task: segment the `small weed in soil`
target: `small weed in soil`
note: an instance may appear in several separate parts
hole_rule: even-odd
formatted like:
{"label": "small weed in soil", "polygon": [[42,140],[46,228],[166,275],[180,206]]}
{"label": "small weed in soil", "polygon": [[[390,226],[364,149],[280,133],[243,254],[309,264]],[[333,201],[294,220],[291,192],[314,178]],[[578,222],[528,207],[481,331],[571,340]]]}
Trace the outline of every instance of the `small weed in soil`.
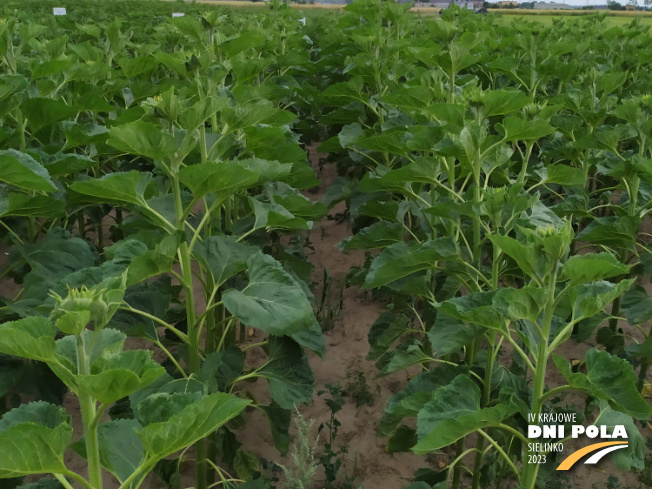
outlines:
{"label": "small weed in soil", "polygon": [[348,381],[343,394],[355,403],[356,407],[367,406],[373,406],[376,398],[380,391],[380,387],[376,384],[374,390],[368,383],[365,374],[362,370],[355,370],[347,375],[347,379]]}

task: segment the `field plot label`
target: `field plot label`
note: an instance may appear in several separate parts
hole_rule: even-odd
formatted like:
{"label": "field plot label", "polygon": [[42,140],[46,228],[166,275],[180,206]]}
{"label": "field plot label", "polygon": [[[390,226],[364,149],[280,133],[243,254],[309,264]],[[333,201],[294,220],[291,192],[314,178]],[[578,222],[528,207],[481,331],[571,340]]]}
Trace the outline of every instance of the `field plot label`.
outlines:
{"label": "field plot label", "polygon": [[66,8],[53,8],[53,15],[58,16],[63,16],[67,15]]}
{"label": "field plot label", "polygon": [[174,18],[179,17],[184,17],[185,15],[185,13],[172,13],[172,17]]}

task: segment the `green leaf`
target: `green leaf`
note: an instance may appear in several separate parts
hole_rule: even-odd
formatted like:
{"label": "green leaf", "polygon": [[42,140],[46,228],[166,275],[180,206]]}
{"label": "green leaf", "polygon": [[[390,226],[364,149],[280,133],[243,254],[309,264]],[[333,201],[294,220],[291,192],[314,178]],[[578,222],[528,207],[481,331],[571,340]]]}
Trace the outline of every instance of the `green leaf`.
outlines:
{"label": "green leaf", "polygon": [[521,119],[517,117],[508,117],[503,120],[503,125],[505,140],[509,142],[512,141],[538,140],[554,132],[554,129],[547,121],[538,119],[537,120],[527,121]]}
{"label": "green leaf", "polygon": [[492,301],[496,291],[481,292],[473,293],[460,297],[451,299],[434,305],[437,307],[438,311],[450,317],[464,322],[502,331],[505,329],[505,317],[493,306]]}
{"label": "green leaf", "polygon": [[111,128],[109,137],[107,144],[125,153],[135,155],[148,157],[155,160],[161,160],[173,156],[177,149],[177,144],[174,138],[157,127],[151,124],[141,121],[136,121]]}
{"label": "green leaf", "polygon": [[11,322],[7,322],[0,324],[0,352],[6,354],[29,359],[47,362],[53,358],[55,347],[54,338],[57,330],[53,324],[47,319],[40,317],[31,317]]}
{"label": "green leaf", "polygon": [[599,281],[588,284],[576,285],[569,289],[568,295],[573,308],[573,317],[577,319],[590,317],[602,311],[614,300],[622,295],[633,283],[634,279],[624,280],[616,284],[604,281]]}
{"label": "green leaf", "polygon": [[405,229],[400,223],[391,223],[384,221],[379,221],[359,231],[356,235],[341,242],[338,246],[345,250],[364,249],[374,249],[387,247],[395,243],[402,242]]}
{"label": "green leaf", "polygon": [[567,187],[574,186],[582,186],[586,184],[586,177],[582,169],[568,166],[561,164],[556,165],[548,165],[541,171],[536,171],[546,183],[553,183],[562,185]]}
{"label": "green leaf", "polygon": [[304,352],[297,343],[286,337],[270,337],[269,343],[265,348],[269,358],[268,362],[257,371],[258,375],[268,380],[270,392],[273,400],[283,409],[294,409],[297,405],[307,402],[311,399],[314,387],[314,377]]}
{"label": "green leaf", "polygon": [[641,223],[640,217],[632,216],[611,216],[597,218],[579,233],[576,237],[577,240],[619,248],[629,248],[634,241],[639,232],[639,227]]}
{"label": "green leaf", "polygon": [[262,330],[274,335],[289,335],[312,327],[315,319],[312,307],[300,285],[288,274],[278,262],[268,255],[257,253],[247,260],[249,283],[242,291],[231,289],[224,293],[222,299],[225,306],[231,314],[245,324]]}
{"label": "green leaf", "polygon": [[81,172],[97,165],[97,161],[82,155],[61,153],[56,155],[46,163],[46,169],[52,177],[59,177]]}
{"label": "green leaf", "polygon": [[199,199],[208,193],[216,193],[219,198],[223,198],[240,190],[248,188],[257,184],[260,176],[257,172],[248,170],[239,164],[239,162],[207,162],[199,164],[188,166],[180,170],[179,175],[180,181],[192,192],[195,199]]}
{"label": "green leaf", "polygon": [[127,276],[127,285],[133,285],[154,276],[170,271],[179,246],[179,235],[169,235],[156,245],[155,250],[148,250],[144,253],[134,258],[129,265]]}
{"label": "green leaf", "polygon": [[27,154],[12,149],[5,151],[0,151],[0,181],[28,190],[50,192],[57,190],[46,168]]}
{"label": "green leaf", "polygon": [[64,202],[53,197],[42,195],[32,196],[19,192],[5,192],[3,188],[0,192],[0,217],[19,216],[42,217],[46,217],[50,218],[61,217],[65,216],[65,206]]}
{"label": "green leaf", "polygon": [[70,118],[78,113],[78,109],[58,100],[47,98],[33,98],[27,100],[21,105],[21,109],[26,117],[29,121],[32,129],[32,133],[37,133],[40,129],[60,121]]}
{"label": "green leaf", "polygon": [[404,315],[396,315],[391,312],[384,312],[374,323],[368,333],[368,341],[370,345],[370,349],[367,355],[367,360],[376,360],[383,356],[396,341],[413,327],[408,317]]}
{"label": "green leaf", "polygon": [[291,411],[280,407],[277,403],[273,402],[267,406],[259,406],[268,419],[274,441],[276,447],[282,455],[286,455],[288,450],[291,439],[289,433],[289,429],[291,421]]}
{"label": "green leaf", "polygon": [[545,292],[543,289],[531,287],[524,287],[520,289],[506,288],[499,289],[493,297],[492,304],[496,311],[503,315],[507,318],[514,322],[524,319],[536,324],[539,315],[545,302]]}
{"label": "green leaf", "polygon": [[198,261],[211,272],[215,284],[218,285],[223,283],[231,277],[247,268],[247,260],[253,255],[258,252],[257,248],[243,243],[239,243],[234,237],[228,236],[211,236],[202,242],[197,242],[194,249],[194,252]]}
{"label": "green leaf", "polygon": [[251,402],[232,395],[223,393],[216,393],[205,397],[198,401],[188,405],[165,421],[153,423],[146,426],[137,434],[150,457],[156,460],[163,458],[187,447],[218,429],[239,414]]}
{"label": "green leaf", "polygon": [[522,244],[515,239],[507,236],[495,236],[488,236],[494,246],[498,246],[502,251],[515,260],[521,270],[534,279],[538,278],[537,264],[540,259],[534,247]]}
{"label": "green leaf", "polygon": [[622,304],[622,310],[629,323],[633,325],[640,324],[652,319],[652,298],[650,298],[645,288],[639,285],[635,285],[627,291],[623,297]]}
{"label": "green leaf", "polygon": [[109,129],[104,126],[94,123],[85,123],[81,124],[76,122],[66,122],[63,123],[66,140],[63,150],[67,150],[71,148],[99,142],[105,142],[109,134]]}
{"label": "green leaf", "polygon": [[100,359],[93,364],[92,369],[97,372],[89,375],[76,375],[75,377],[81,389],[91,394],[94,398],[103,403],[110,404],[130,394],[152,382],[164,373],[165,369],[152,359],[152,352],[144,350],[128,350],[106,359]]}
{"label": "green leaf", "polygon": [[521,91],[513,89],[506,89],[502,90],[492,90],[484,94],[481,100],[484,105],[484,113],[485,117],[489,117],[497,115],[507,114],[518,110],[522,108],[530,102],[530,98]]}
{"label": "green leaf", "polygon": [[483,329],[476,325],[466,325],[455,319],[447,316],[440,311],[437,315],[434,326],[428,332],[428,338],[431,344],[433,352],[440,356],[453,354],[459,352],[461,348],[469,344],[473,339],[482,334]]}
{"label": "green leaf", "polygon": [[6,413],[0,421],[0,445],[3,451],[3,455],[0,459],[0,478],[20,477],[33,474],[52,473],[62,473],[66,471],[63,456],[72,438],[73,431],[70,423],[70,419],[62,408],[41,401],[22,405]]}
{"label": "green leaf", "polygon": [[449,384],[434,391],[432,398],[418,414],[417,423],[417,434],[420,441],[411,449],[415,454],[422,455],[446,447],[461,438],[477,430],[496,425],[516,412],[515,407],[502,404],[498,404],[488,408],[480,409],[480,389],[467,375],[460,375]]}
{"label": "green leaf", "polygon": [[239,479],[248,480],[252,478],[255,472],[259,470],[259,462],[257,456],[250,451],[239,449],[235,456],[234,463],[234,468]]}
{"label": "green leaf", "polygon": [[637,377],[630,364],[625,360],[595,349],[591,349],[586,353],[585,358],[587,369],[587,374],[572,372],[570,363],[564,358],[558,355],[553,355],[553,361],[569,383],[571,387],[582,390],[599,399],[607,401],[612,408],[640,420],[648,419],[652,414],[652,408],[637,390]]}
{"label": "green leaf", "polygon": [[405,425],[401,425],[392,433],[387,443],[386,449],[388,453],[407,452],[417,443],[417,439],[416,430]]}
{"label": "green leaf", "polygon": [[[136,434],[142,427],[136,419],[119,419],[100,424],[98,428],[98,440],[100,451],[100,463],[122,483],[128,479],[138,467],[144,458],[145,451],[141,441]],[[85,447],[83,447],[82,456],[86,459]],[[83,436],[80,442],[85,439]]]}
{"label": "green leaf", "polygon": [[103,202],[114,203],[128,203],[140,205],[144,202],[144,192],[151,179],[151,174],[147,173],[142,173],[136,170],[128,172],[118,172],[109,174],[99,179],[76,182],[72,184],[69,188],[78,193],[96,198]]}
{"label": "green leaf", "polygon": [[189,131],[193,131],[204,124],[214,114],[230,103],[228,98],[220,97],[206,97],[201,99],[193,105],[185,110],[180,115],[179,120],[181,127]]}
{"label": "green leaf", "polygon": [[614,410],[609,407],[607,402],[601,400],[600,405],[600,413],[596,419],[594,424],[597,426],[606,426],[610,428],[608,431],[612,431],[616,425],[620,425],[624,426],[627,433],[627,438],[628,446],[626,450],[618,450],[609,457],[619,469],[629,471],[634,470],[639,471],[645,469],[646,447],[645,439],[630,416]]}
{"label": "green leaf", "polygon": [[381,358],[378,364],[381,368],[382,375],[387,375],[409,367],[415,365],[427,363],[431,362],[431,358],[424,350],[424,345],[416,339],[406,341],[393,351]]}
{"label": "green leaf", "polygon": [[604,252],[605,253],[594,254],[576,255],[569,258],[563,265],[561,271],[562,277],[570,280],[571,284],[577,284],[589,282],[593,282],[610,278],[628,273],[631,267],[627,265],[620,263],[612,254]]}
{"label": "green leaf", "polygon": [[430,240],[420,244],[413,243],[407,244],[402,242],[394,244],[384,249],[373,261],[366,278],[364,288],[367,289],[379,287],[406,276],[419,271],[437,268],[440,261],[457,257],[459,252],[456,241],[451,238],[441,238],[434,240]]}

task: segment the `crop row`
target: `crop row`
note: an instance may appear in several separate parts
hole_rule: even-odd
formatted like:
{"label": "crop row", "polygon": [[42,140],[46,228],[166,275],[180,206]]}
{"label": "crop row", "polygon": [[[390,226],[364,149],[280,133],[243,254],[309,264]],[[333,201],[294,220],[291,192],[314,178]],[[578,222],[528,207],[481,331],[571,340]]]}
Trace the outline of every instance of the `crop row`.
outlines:
{"label": "crop row", "polygon": [[[266,414],[279,453],[288,452],[291,410],[312,398],[314,380],[306,354],[324,355],[324,337],[313,311],[312,266],[306,258],[310,228],[342,200],[353,231],[340,248],[368,251],[366,265],[350,270],[348,284],[370,290],[387,307],[369,331],[370,354],[382,377],[405,369],[413,375],[405,388],[390,399],[379,427],[389,450],[425,454],[446,450],[451,462],[444,468],[420,470],[409,489],[503,487],[511,483],[527,489],[554,484],[558,453],[546,453],[548,464],[527,463],[540,454],[528,441],[528,419],[561,411],[579,411],[589,425],[626,427],[629,447],[611,456],[623,470],[643,470],[646,444],[640,430],[652,411],[641,393],[649,383],[652,305],[647,288],[652,264],[649,228],[652,205],[652,39],[636,19],[629,26],[608,28],[603,14],[544,27],[536,23],[504,23],[453,8],[440,19],[412,15],[407,4],[358,0],[344,10],[307,17],[275,1],[264,12],[151,2],[67,1],[68,15],[54,18],[49,4],[0,2],[0,226],[9,251],[2,284],[17,291],[0,302],[1,395],[0,476],[20,487],[25,476],[50,473],[66,488],[101,489],[105,469],[126,489],[136,489],[151,471],[178,474],[188,448],[194,445],[195,487],[269,487],[254,454],[241,448],[234,431],[254,407]],[[322,201],[313,202],[300,191],[319,186],[304,149],[315,140],[340,172]],[[68,390],[78,398],[84,436],[75,440],[67,412],[58,405]],[[73,450],[88,460],[88,478],[66,468],[64,453]],[[258,399],[247,385],[264,378],[271,402]],[[152,347],[142,351],[124,347],[127,337],[146,339]],[[260,348],[267,360],[249,366],[246,352]],[[248,327],[266,333],[261,343],[246,343]],[[40,401],[20,404],[26,392]]]}

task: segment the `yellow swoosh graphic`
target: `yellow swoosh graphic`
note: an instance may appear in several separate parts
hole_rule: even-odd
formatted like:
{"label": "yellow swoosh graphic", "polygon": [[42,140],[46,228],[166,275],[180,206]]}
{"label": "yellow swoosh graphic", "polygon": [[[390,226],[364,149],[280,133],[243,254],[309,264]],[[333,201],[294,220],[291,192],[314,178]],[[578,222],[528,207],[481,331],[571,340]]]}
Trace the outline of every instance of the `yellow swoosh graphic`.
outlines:
{"label": "yellow swoosh graphic", "polygon": [[604,447],[615,445],[627,445],[627,442],[617,441],[613,442],[603,442],[590,445],[583,448],[577,451],[570,455],[558,466],[556,470],[568,470],[580,459],[584,456],[592,452]]}

